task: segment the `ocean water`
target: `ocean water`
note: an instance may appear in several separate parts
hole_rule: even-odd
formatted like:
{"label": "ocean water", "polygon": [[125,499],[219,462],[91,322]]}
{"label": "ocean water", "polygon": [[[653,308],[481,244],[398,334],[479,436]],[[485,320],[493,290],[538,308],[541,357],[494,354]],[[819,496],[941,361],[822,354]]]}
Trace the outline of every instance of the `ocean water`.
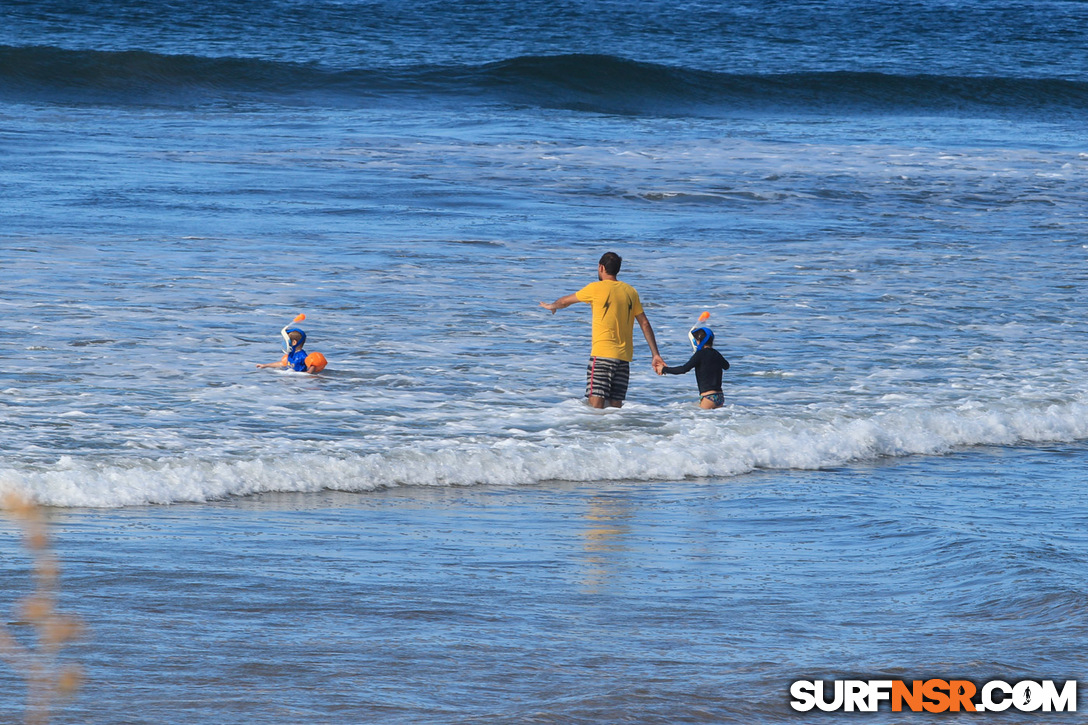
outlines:
{"label": "ocean water", "polygon": [[[521,591],[542,595],[507,638],[501,652],[535,651],[545,664],[515,687],[541,721],[671,721],[630,689],[650,674],[609,664],[646,657],[649,649],[614,650],[622,636],[547,638],[548,621],[587,627],[586,611],[557,595],[548,556],[574,567],[575,549],[548,543],[549,515],[619,495],[635,510],[669,511],[641,548],[605,551],[607,566],[669,570],[661,586],[633,586],[600,608],[734,608],[738,618],[767,618],[729,658],[661,668],[662,691],[705,722],[795,718],[742,674],[756,670],[778,692],[813,672],[954,670],[959,674],[1075,675],[1085,666],[1073,646],[1033,659],[1040,631],[1083,646],[1084,632],[1068,622],[1088,592],[1080,486],[1088,459],[1088,327],[1083,316],[1088,248],[1088,5],[1080,2],[729,3],[505,2],[3,2],[0,12],[0,308],[6,332],[0,369],[0,492],[19,491],[52,508],[75,585],[70,602],[91,625],[116,619],[124,602],[173,585],[155,577],[165,553],[136,545],[106,562],[91,554],[119,529],[150,526],[149,542],[193,541],[198,549],[284,525],[327,577],[344,563],[323,558],[320,532],[366,525],[397,539],[379,511],[413,532],[444,525],[465,541],[414,580],[422,593],[454,586],[449,609],[437,608],[409,636],[435,639],[433,657],[458,660],[477,620],[469,616],[447,642],[441,612],[467,617],[482,594],[451,570],[487,557],[493,544],[470,513],[482,509],[540,553],[516,561]],[[638,337],[627,406],[602,412],[582,405],[589,313],[580,305],[552,316],[537,306],[592,282],[598,257],[619,251],[670,365],[687,360],[686,331],[704,309],[728,360],[724,410],[697,410],[694,377],[656,377]],[[959,501],[977,484],[1000,494],[969,505],[1006,507],[1037,492],[1050,503],[972,520],[969,562],[990,571],[995,547],[1020,547],[1031,594],[987,578],[983,587],[923,535],[900,551],[871,532],[898,509],[897,527],[930,532],[926,500]],[[449,701],[367,710],[357,688],[297,701],[277,715],[239,705],[244,720],[289,722],[452,721],[527,717],[525,710],[474,709],[479,696],[430,669],[405,682],[447,693]],[[220,582],[223,563],[175,550],[186,583],[224,592],[205,607],[209,658],[224,661],[206,696],[228,683],[235,593],[270,587],[254,618],[270,627],[289,615],[272,601],[307,582],[294,564],[265,581]],[[721,511],[704,522],[695,501],[742,489],[798,526],[771,527],[776,556],[764,562],[764,540],[742,534],[729,556],[667,556],[675,525],[680,549],[727,536]],[[898,642],[898,666],[877,633],[950,615],[968,611],[969,634],[989,637],[988,620],[1017,642],[1007,660]],[[871,607],[897,585],[920,594],[861,627],[874,641],[798,625],[795,657],[775,624],[803,610],[838,618],[856,601]],[[557,674],[588,638],[613,682],[600,710],[564,709],[575,682]],[[331,361],[320,377],[254,368],[281,356],[279,329],[303,311],[309,344]],[[680,615],[641,621],[639,631],[696,652],[705,638],[742,636],[732,626]],[[388,583],[430,551],[427,537],[405,534],[396,555],[341,582],[341,592]],[[845,553],[806,575],[798,565],[815,534],[821,551],[861,552],[868,543],[899,561],[879,586]],[[159,671],[155,696],[176,704],[183,687],[150,661],[119,668],[86,643],[103,683],[120,672]],[[87,722],[118,722],[126,700],[92,689],[75,708]],[[710,691],[749,687],[740,707],[684,689],[692,677]],[[750,596],[699,583],[735,566]],[[259,654],[278,682],[297,662],[271,648]],[[105,595],[99,567],[142,571]],[[193,706],[175,721],[220,723],[216,710]],[[12,539],[1,575],[14,581],[24,569]],[[392,656],[354,665],[389,678]],[[753,585],[784,570],[789,593]],[[922,586],[929,570],[947,577],[941,597]],[[163,651],[180,657],[184,639],[164,636]],[[364,542],[343,555],[362,558],[378,544]],[[825,602],[823,581],[842,586]]]}
{"label": "ocean water", "polygon": [[[975,449],[941,457],[920,457],[820,471],[764,472],[713,481],[558,483],[544,486],[402,487],[367,493],[264,494],[209,503],[56,512],[55,545],[66,555],[65,588],[94,635],[67,650],[89,675],[82,695],[57,709],[57,723],[614,723],[816,723],[852,719],[884,723],[927,722],[950,715],[796,713],[789,706],[789,684],[796,679],[881,678],[1078,679],[1083,672],[1085,535],[1088,509],[1074,494],[1088,474],[1084,444]],[[1022,723],[1083,721],[1083,715],[1016,711],[970,717]],[[24,594],[26,556],[6,546],[3,573]],[[0,720],[18,722],[19,700],[0,698]],[[0,668],[0,692],[18,692],[9,671]]]}

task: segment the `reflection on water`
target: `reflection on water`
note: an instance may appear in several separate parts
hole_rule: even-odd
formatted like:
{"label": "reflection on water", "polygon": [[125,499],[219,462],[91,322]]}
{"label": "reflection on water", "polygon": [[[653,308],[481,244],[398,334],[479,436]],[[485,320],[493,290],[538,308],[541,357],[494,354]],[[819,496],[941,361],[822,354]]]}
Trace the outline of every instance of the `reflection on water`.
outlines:
{"label": "reflection on water", "polygon": [[634,506],[628,498],[621,495],[593,496],[587,501],[588,509],[583,515],[586,527],[582,530],[584,561],[583,585],[587,593],[596,594],[606,589],[620,574],[625,567],[621,555],[630,551],[631,520],[634,516]]}

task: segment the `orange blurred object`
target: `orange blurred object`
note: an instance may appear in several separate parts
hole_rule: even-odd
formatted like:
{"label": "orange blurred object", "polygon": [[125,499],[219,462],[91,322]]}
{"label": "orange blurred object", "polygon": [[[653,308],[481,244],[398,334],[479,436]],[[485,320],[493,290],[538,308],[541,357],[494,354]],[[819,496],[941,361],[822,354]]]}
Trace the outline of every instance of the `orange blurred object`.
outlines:
{"label": "orange blurred object", "polygon": [[327,360],[323,354],[319,352],[314,352],[307,355],[305,359],[305,363],[308,367],[312,367],[316,368],[315,372],[319,372],[325,368],[327,364]]}

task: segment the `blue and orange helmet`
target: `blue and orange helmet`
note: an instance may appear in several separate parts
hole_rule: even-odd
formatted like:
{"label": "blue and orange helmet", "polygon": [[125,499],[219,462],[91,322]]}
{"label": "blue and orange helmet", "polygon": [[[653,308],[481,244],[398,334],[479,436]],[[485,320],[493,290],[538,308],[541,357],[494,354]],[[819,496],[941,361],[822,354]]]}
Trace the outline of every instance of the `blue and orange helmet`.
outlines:
{"label": "blue and orange helmet", "polygon": [[713,330],[703,324],[710,316],[709,311],[704,311],[699,317],[696,325],[691,328],[688,333],[688,338],[691,343],[694,352],[697,352],[707,345],[712,343],[714,336]]}
{"label": "blue and orange helmet", "polygon": [[[286,327],[281,330],[281,334],[284,340],[285,344],[284,352],[293,352],[297,349],[303,349],[306,338],[306,334],[301,328],[293,327]],[[292,340],[292,333],[297,333],[297,339]]]}
{"label": "blue and orange helmet", "polygon": [[688,334],[689,342],[690,340],[694,352],[697,352],[714,340],[714,333],[709,327],[703,326],[696,326],[691,329]]}
{"label": "blue and orange helmet", "polygon": [[[304,314],[300,313],[286,326],[280,331],[285,343],[284,352],[290,353],[303,348],[306,340],[306,333],[300,328],[291,326],[307,318]],[[297,340],[291,340],[292,333],[296,334]]]}

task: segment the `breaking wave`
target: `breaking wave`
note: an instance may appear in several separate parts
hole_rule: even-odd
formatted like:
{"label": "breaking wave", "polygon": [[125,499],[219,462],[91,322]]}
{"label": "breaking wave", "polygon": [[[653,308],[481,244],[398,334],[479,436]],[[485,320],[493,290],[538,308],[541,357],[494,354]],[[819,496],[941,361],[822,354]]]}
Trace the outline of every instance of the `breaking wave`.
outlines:
{"label": "breaking wave", "polygon": [[837,415],[818,420],[754,414],[736,410],[666,422],[659,430],[615,429],[593,435],[563,436],[547,431],[532,437],[490,437],[411,442],[376,453],[318,452],[286,456],[271,453],[244,458],[108,458],[64,456],[52,466],[19,464],[0,473],[0,491],[19,491],[47,505],[65,507],[109,507],[203,501],[275,491],[308,492],[326,489],[361,492],[399,486],[525,485],[565,480],[586,482],[675,480],[683,478],[725,478],[763,469],[818,469],[888,457],[941,454],[966,446],[1077,441],[1088,438],[1088,405],[1080,401],[1046,405],[1010,402],[985,406],[964,406],[959,409],[907,408],[880,412],[864,417]]}

